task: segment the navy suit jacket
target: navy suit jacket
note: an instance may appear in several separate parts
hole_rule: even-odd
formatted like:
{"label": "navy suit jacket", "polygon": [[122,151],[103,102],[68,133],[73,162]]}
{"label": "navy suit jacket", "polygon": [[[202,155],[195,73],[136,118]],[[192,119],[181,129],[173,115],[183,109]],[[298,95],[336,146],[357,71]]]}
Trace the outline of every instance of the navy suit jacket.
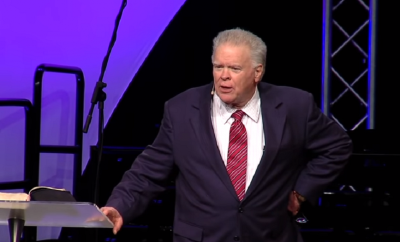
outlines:
{"label": "navy suit jacket", "polygon": [[166,102],[161,128],[153,144],[147,147],[143,153],[137,157],[132,166],[123,176],[122,180],[114,189],[107,205],[116,208],[126,222],[141,214],[158,193],[164,191],[163,183],[176,165],[179,171],[176,180],[176,198],[174,222],[174,242],[195,241],[213,242],[244,241],[254,242],[263,241],[296,242],[302,240],[297,225],[287,209],[290,191],[295,190],[304,196],[309,202],[314,203],[329,183],[335,179],[343,168],[352,150],[352,142],[341,127],[321,113],[315,104],[311,94],[294,88],[277,86],[261,82],[258,86],[261,100],[261,110],[266,143],[263,156],[243,201],[239,201],[230,180],[217,146],[211,120],[212,84],[190,89]]}

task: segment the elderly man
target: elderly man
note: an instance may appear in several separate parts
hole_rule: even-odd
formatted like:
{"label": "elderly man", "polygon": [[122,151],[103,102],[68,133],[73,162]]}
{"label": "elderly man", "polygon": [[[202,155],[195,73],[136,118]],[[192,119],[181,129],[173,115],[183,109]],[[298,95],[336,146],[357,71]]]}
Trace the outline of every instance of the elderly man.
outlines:
{"label": "elderly man", "polygon": [[122,224],[141,214],[152,199],[165,189],[162,185],[175,165],[179,170],[176,180],[176,199],[173,238],[175,242],[194,241],[214,242],[243,241],[275,241],[284,242],[303,241],[293,217],[298,211],[302,202],[314,203],[327,185],[333,181],[344,167],[352,149],[351,141],[343,130],[334,122],[322,114],[315,104],[311,94],[294,88],[276,86],[260,82],[265,70],[266,54],[266,46],[260,38],[247,31],[234,29],[221,32],[214,40],[212,59],[214,82],[208,85],[188,90],[178,95],[165,103],[163,122],[156,140],[133,162],[132,168],[124,174],[121,181],[115,188],[106,206],[102,210],[114,223],[114,233],[118,232]]}

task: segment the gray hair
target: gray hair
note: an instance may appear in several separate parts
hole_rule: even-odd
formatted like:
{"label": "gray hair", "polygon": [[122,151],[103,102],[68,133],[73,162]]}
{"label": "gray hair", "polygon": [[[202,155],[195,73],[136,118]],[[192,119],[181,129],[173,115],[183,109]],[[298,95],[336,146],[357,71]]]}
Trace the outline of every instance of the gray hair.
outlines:
{"label": "gray hair", "polygon": [[266,45],[262,39],[250,32],[242,29],[237,28],[223,31],[218,34],[213,40],[213,47],[212,60],[214,60],[214,55],[216,50],[220,45],[225,44],[230,44],[238,46],[239,45],[245,45],[250,48],[251,58],[253,62],[254,67],[259,64],[262,64],[264,69],[263,72],[264,73],[266,61],[267,48]]}

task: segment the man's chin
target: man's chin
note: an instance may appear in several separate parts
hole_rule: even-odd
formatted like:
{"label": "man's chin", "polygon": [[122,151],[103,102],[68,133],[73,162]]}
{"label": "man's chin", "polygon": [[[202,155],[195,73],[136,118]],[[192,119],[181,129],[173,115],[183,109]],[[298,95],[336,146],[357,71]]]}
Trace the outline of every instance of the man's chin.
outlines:
{"label": "man's chin", "polygon": [[220,96],[221,101],[225,103],[226,105],[233,106],[233,102],[234,103],[232,99],[228,98],[224,98]]}

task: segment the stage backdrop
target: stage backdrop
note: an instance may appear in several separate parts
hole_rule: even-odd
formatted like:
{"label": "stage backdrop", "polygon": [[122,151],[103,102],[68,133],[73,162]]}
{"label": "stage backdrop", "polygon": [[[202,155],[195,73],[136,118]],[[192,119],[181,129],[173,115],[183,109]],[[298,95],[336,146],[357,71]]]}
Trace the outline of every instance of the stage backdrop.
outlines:
{"label": "stage backdrop", "polygon": [[[80,67],[83,71],[86,79],[85,96],[85,119],[90,107],[90,101],[94,86],[99,76],[102,62],[108,48],[116,17],[122,2],[107,0],[96,1],[92,0],[82,1],[77,0],[61,1],[44,0],[40,1],[25,0],[21,1],[1,0],[0,8],[0,98],[25,98],[32,101],[33,91],[33,77],[35,69],[39,64],[46,63]],[[107,122],[120,98],[157,40],[185,0],[136,0],[129,1],[122,17],[117,39],[104,80],[109,86],[105,89],[107,96],[105,110],[105,118]],[[41,137],[42,144],[69,145],[73,143],[75,108],[75,76],[63,74],[45,74],[43,88],[42,125]],[[7,108],[1,107],[0,112],[0,182],[23,180],[24,114],[22,108]],[[45,154],[40,156],[40,185],[60,187],[72,189],[72,155]],[[83,170],[89,158],[89,146],[97,143],[97,119],[98,111],[96,107],[89,133],[84,135]],[[54,238],[58,236],[59,229],[40,228],[38,239]],[[0,242],[8,241],[8,230],[3,225],[0,229]]]}

